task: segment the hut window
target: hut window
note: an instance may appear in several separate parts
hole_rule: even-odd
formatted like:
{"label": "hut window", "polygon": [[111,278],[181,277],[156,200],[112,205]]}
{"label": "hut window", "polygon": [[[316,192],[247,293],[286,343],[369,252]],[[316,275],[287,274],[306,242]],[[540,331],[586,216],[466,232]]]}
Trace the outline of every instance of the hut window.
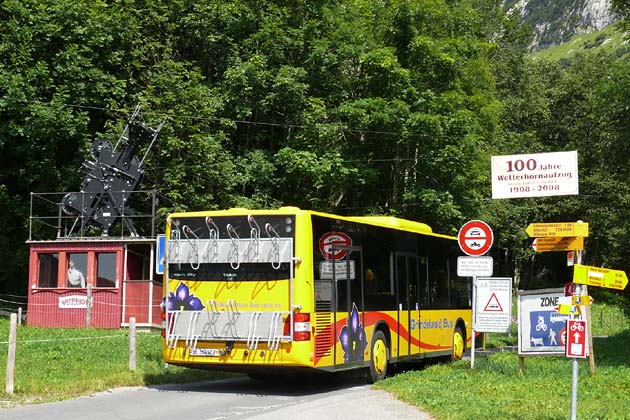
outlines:
{"label": "hut window", "polygon": [[45,288],[58,286],[58,277],[59,257],[59,253],[52,253],[48,254],[38,254],[39,263],[38,282],[38,287]]}
{"label": "hut window", "polygon": [[68,253],[68,266],[67,283],[67,287],[78,287],[85,288],[86,286],[87,261],[88,257],[87,253]]}
{"label": "hut window", "polygon": [[116,253],[97,253],[97,278],[96,287],[116,287]]}

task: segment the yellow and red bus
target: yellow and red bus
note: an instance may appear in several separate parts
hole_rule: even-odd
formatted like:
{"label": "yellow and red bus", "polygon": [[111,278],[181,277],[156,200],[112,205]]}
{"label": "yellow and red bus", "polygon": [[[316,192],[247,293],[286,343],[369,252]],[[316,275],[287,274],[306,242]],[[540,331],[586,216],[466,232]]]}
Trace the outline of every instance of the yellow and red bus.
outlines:
{"label": "yellow and red bus", "polygon": [[456,267],[459,248],[455,237],[434,233],[428,225],[398,218],[373,216],[347,217],[289,207],[272,210],[235,209],[170,214],[167,221],[165,258],[163,358],[169,364],[205,369],[239,371],[255,376],[296,373],[300,371],[329,372],[364,368],[370,382],[384,378],[391,364],[433,357],[449,357],[454,360],[461,359],[471,340],[471,308],[472,286],[471,278],[458,277]]}

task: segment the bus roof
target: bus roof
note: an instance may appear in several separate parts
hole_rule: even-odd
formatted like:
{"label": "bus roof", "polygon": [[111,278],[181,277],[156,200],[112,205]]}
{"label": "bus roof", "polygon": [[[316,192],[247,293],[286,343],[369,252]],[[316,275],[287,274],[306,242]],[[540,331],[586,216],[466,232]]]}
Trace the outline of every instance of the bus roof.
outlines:
{"label": "bus roof", "polygon": [[398,218],[391,216],[354,216],[348,218],[362,223],[366,223],[381,226],[398,228],[411,231],[425,233],[433,233],[432,228],[428,225],[424,223]]}
{"label": "bus roof", "polygon": [[434,233],[431,227],[427,224],[391,216],[344,216],[311,210],[306,210],[291,206],[286,206],[275,209],[257,209],[235,208],[220,210],[171,213],[168,217],[199,217],[206,216],[211,213],[217,216],[237,215],[241,214],[245,215],[250,214],[254,215],[261,214],[290,214],[307,213],[326,217],[333,218],[389,228],[391,228],[451,239],[457,239],[449,235]]}

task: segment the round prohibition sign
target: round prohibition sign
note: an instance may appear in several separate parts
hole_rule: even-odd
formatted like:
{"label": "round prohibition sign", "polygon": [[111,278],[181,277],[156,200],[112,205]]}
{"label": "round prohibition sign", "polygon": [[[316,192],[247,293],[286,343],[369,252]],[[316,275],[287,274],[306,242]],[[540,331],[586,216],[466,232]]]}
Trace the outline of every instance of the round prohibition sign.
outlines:
{"label": "round prohibition sign", "polygon": [[458,236],[458,242],[461,249],[464,253],[470,256],[481,256],[487,253],[493,244],[493,233],[489,225],[482,221],[478,220],[473,220],[464,224],[460,230]]}
{"label": "round prohibition sign", "polygon": [[325,259],[330,260],[340,260],[344,258],[348,251],[344,249],[334,249],[335,246],[352,246],[352,239],[346,234],[342,232],[326,232],[319,240],[319,249]]}

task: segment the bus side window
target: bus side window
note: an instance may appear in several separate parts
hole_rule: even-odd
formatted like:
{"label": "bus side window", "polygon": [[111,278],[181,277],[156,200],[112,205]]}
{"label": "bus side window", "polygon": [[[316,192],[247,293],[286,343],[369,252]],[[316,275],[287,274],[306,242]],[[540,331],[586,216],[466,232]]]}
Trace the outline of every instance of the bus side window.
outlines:
{"label": "bus side window", "polygon": [[336,279],[337,304],[336,311],[341,312],[349,312],[348,304],[347,283],[346,279]]}
{"label": "bus side window", "polygon": [[448,278],[445,270],[438,268],[434,265],[429,264],[429,277],[428,281],[429,289],[428,293],[429,295],[429,300],[428,309],[447,308],[449,305]]}
{"label": "bus side window", "polygon": [[450,307],[450,297],[451,299],[450,287],[448,278],[442,277],[437,280],[437,287],[438,285],[437,294],[437,307],[442,308],[446,308]]}

